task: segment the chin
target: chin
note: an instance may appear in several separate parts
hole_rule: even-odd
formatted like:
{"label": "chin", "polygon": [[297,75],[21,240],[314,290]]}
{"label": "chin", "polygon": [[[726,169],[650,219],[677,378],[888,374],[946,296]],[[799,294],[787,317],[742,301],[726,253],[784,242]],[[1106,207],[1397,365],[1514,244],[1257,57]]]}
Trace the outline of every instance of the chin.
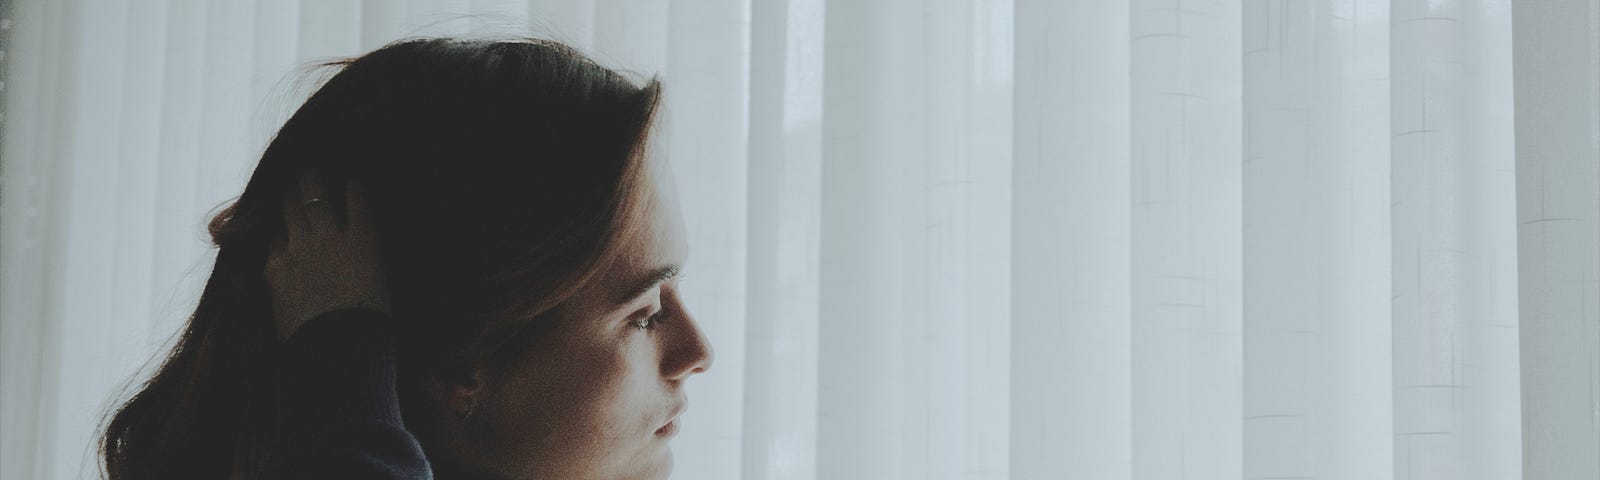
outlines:
{"label": "chin", "polygon": [[636,456],[619,465],[622,469],[613,472],[611,479],[636,480],[667,480],[674,468],[674,457],[670,446],[663,445],[641,456]]}
{"label": "chin", "polygon": [[673,469],[674,463],[674,456],[670,446],[663,447],[658,460],[642,475],[640,476],[641,480],[666,480],[670,475]]}
{"label": "chin", "polygon": [[662,458],[659,464],[659,468],[651,478],[666,480],[670,475],[674,466],[674,455],[670,446],[664,447],[662,454]]}

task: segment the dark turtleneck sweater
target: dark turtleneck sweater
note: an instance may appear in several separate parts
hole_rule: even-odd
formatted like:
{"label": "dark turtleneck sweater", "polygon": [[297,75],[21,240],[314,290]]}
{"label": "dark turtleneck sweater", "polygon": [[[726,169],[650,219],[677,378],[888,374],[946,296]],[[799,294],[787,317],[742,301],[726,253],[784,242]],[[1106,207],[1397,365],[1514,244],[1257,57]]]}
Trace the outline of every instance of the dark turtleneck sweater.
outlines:
{"label": "dark turtleneck sweater", "polygon": [[458,480],[470,477],[430,463],[418,440],[406,429],[401,416],[396,385],[396,365],[393,324],[385,313],[370,309],[346,308],[325,313],[303,324],[280,348],[278,379],[280,444],[269,478],[407,480],[436,478]]}

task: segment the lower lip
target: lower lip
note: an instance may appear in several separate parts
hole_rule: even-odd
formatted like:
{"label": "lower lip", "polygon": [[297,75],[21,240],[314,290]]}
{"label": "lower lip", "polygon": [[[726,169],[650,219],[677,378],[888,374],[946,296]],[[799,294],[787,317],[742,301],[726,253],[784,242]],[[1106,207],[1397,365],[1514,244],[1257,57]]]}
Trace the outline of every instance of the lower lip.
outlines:
{"label": "lower lip", "polygon": [[659,436],[671,436],[678,432],[678,425],[675,419],[664,426],[658,429],[655,434]]}

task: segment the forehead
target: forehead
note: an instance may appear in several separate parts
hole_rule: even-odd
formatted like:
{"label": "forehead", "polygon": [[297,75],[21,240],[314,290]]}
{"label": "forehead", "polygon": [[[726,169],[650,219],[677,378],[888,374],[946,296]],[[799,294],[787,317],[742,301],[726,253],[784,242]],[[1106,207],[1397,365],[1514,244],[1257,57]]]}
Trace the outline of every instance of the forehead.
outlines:
{"label": "forehead", "polygon": [[626,296],[663,266],[682,264],[687,254],[687,248],[681,219],[678,214],[675,199],[668,195],[653,195],[646,203],[641,216],[641,224],[626,231],[613,255],[603,262],[601,269],[591,282],[576,293],[588,304],[616,303],[628,300]]}

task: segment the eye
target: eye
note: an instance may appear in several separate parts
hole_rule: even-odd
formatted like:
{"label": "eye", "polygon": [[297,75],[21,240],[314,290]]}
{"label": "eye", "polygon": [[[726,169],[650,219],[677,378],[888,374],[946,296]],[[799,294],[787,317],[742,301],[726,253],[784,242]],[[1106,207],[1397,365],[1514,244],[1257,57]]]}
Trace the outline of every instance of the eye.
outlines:
{"label": "eye", "polygon": [[653,330],[664,316],[665,310],[664,308],[640,321],[632,324],[634,327],[640,330]]}
{"label": "eye", "polygon": [[[666,310],[665,305],[655,313],[637,322],[630,324],[635,328],[646,331],[654,329],[665,317]],[[672,279],[673,284],[680,281],[683,275],[680,273]],[[665,286],[664,290],[663,294],[665,294]]]}

